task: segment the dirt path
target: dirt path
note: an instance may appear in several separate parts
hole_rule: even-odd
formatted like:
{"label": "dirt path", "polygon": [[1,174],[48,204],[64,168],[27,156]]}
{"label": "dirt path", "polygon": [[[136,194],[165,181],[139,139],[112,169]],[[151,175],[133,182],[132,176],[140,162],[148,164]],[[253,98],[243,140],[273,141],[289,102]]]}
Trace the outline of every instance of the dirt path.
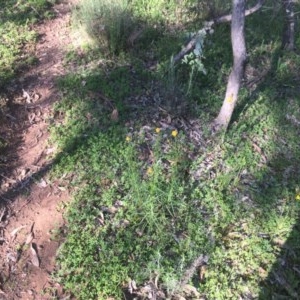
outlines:
{"label": "dirt path", "polygon": [[53,151],[48,144],[49,135],[48,131],[49,121],[52,116],[52,105],[61,98],[54,85],[56,78],[64,74],[63,59],[66,46],[70,44],[69,29],[71,1],[66,0],[53,7],[57,17],[41,24],[36,25],[35,29],[39,34],[39,39],[34,53],[38,59],[37,65],[17,79],[10,87],[10,98],[5,123],[0,132],[11,145],[5,154],[6,160],[2,165],[0,182],[1,186],[0,195],[0,254],[1,258],[0,273],[0,299],[53,299],[53,297],[61,298],[61,287],[52,283],[50,276],[55,266],[55,255],[61,242],[57,237],[57,232],[62,230],[64,226],[62,207],[69,198],[68,192],[60,186],[59,181],[50,182],[47,176],[47,172],[51,166],[51,161],[49,157]]}

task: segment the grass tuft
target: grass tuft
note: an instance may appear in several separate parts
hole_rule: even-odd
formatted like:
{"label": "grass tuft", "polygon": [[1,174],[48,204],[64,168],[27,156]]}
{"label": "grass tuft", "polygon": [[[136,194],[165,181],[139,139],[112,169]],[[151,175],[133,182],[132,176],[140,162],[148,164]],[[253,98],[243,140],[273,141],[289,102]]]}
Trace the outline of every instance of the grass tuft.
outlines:
{"label": "grass tuft", "polygon": [[84,24],[88,33],[94,38],[102,49],[107,49],[110,53],[117,54],[126,49],[129,37],[133,30],[134,22],[128,8],[128,0],[123,0],[103,1],[97,0],[90,0],[86,1],[83,1],[80,5],[76,15]]}

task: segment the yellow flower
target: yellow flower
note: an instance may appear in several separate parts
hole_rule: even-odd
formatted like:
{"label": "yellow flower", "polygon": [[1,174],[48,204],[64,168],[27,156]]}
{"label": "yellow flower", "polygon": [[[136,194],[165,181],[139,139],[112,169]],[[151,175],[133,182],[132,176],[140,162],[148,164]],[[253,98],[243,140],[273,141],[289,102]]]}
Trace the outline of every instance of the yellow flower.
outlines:
{"label": "yellow flower", "polygon": [[173,130],[171,133],[172,136],[175,137],[178,135],[178,131],[177,130]]}
{"label": "yellow flower", "polygon": [[300,193],[298,193],[297,195],[296,193],[295,200],[300,201]]}
{"label": "yellow flower", "polygon": [[148,167],[147,171],[147,175],[152,175],[153,173],[153,168],[152,167]]}
{"label": "yellow flower", "polygon": [[231,94],[226,100],[228,103],[232,103],[233,101],[233,94]]}
{"label": "yellow flower", "polygon": [[156,128],[155,131],[157,133],[159,133],[161,130],[161,128]]}
{"label": "yellow flower", "polygon": [[126,141],[129,142],[131,141],[131,138],[128,136],[126,136]]}

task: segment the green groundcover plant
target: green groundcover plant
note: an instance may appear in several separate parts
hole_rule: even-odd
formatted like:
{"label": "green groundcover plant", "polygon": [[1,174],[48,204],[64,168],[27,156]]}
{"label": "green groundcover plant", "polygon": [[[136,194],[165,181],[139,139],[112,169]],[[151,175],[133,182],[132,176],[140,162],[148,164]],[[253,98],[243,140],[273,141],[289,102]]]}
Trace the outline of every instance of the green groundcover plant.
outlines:
{"label": "green groundcover plant", "polygon": [[[201,58],[206,72],[192,71],[189,64],[172,64],[171,58],[208,13],[196,14],[188,11],[197,1],[176,2],[189,18],[174,20],[174,1],[150,1],[143,7],[136,1],[129,1],[122,7],[120,21],[125,17],[134,26],[143,24],[144,30],[129,50],[126,46],[110,52],[99,46],[81,47],[79,56],[76,49],[69,53],[66,65],[72,66],[72,71],[59,81],[58,86],[63,91],[63,98],[56,107],[57,122],[51,129],[52,139],[58,147],[52,174],[73,191],[74,199],[68,206],[66,214],[68,222],[64,243],[58,253],[56,279],[78,299],[115,299],[148,298],[155,292],[160,298],[211,299],[271,299],[274,295],[287,298],[295,296],[299,290],[298,256],[299,234],[299,136],[298,55],[280,49],[279,33],[282,29],[282,16],[274,9],[274,18],[268,19],[270,13],[267,9],[247,19],[249,61],[246,67],[245,80],[233,120],[226,134],[212,136],[208,125],[220,108],[231,63],[229,29],[226,25],[217,27],[213,35],[205,37]],[[105,34],[127,38],[119,29],[108,29]],[[96,21],[107,26],[112,20],[101,15]],[[204,256],[202,263],[193,268],[196,260]],[[82,6],[98,3],[86,1]],[[179,103],[185,109],[179,110]]]}

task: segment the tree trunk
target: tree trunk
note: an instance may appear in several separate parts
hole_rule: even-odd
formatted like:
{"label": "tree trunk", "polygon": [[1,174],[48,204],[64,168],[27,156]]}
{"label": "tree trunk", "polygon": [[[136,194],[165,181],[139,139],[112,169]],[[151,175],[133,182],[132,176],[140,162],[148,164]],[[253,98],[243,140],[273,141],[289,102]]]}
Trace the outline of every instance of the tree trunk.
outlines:
{"label": "tree trunk", "polygon": [[244,71],[244,66],[246,58],[246,50],[244,30],[245,18],[245,4],[246,0],[233,0],[232,3],[233,7],[231,27],[231,40],[232,44],[233,56],[234,61],[232,70],[229,77],[227,87],[225,98],[221,109],[218,116],[215,120],[214,124],[216,130],[221,129],[226,129],[231,119],[234,108],[236,104],[238,98],[238,94],[240,86]]}
{"label": "tree trunk", "polygon": [[292,51],[295,49],[295,43],[294,39],[295,33],[295,22],[294,5],[294,1],[292,0],[282,0],[283,9],[285,10],[285,16],[286,16],[284,29],[282,43],[282,47],[287,50]]}

